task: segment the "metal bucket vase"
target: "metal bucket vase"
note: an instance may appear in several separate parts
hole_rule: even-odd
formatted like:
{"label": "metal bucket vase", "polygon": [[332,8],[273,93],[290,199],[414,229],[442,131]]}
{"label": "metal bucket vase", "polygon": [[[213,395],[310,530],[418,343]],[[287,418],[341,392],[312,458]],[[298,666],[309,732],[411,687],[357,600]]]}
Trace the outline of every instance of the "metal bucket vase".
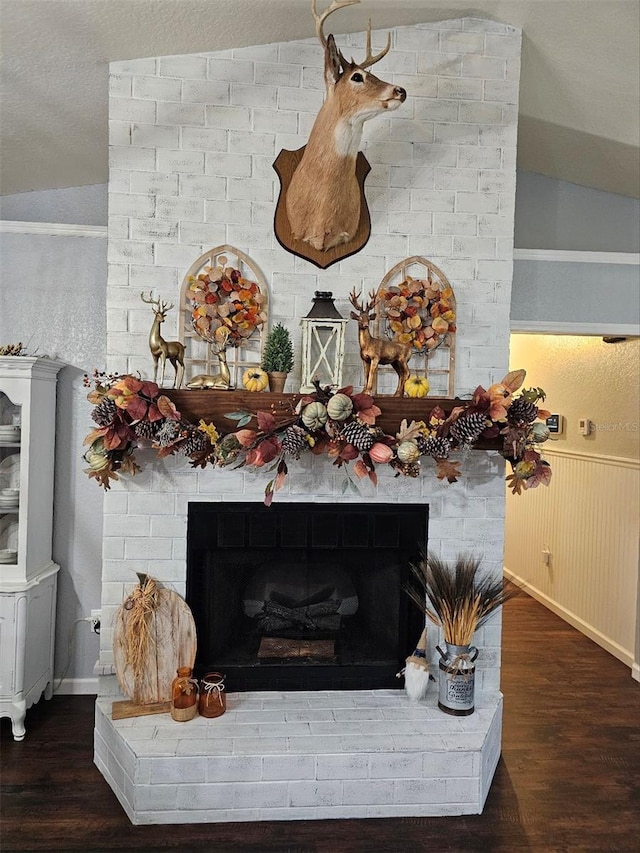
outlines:
{"label": "metal bucket vase", "polygon": [[478,655],[478,650],[473,646],[462,646],[445,643],[446,653],[438,646],[436,647],[441,656],[439,662],[439,694],[438,707],[444,712],[452,715],[461,716],[471,715],[474,711],[475,671],[475,661]]}

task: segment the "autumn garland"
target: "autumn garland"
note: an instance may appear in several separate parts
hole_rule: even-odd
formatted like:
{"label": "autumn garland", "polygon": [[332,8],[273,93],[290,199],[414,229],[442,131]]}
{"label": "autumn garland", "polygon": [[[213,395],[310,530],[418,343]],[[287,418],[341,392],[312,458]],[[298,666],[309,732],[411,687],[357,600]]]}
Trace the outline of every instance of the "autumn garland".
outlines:
{"label": "autumn garland", "polygon": [[[376,418],[382,413],[371,396],[348,387],[335,392],[317,385],[314,393],[302,397],[283,424],[269,411],[227,413],[226,417],[237,422],[237,430],[221,437],[215,426],[201,420],[198,426],[185,420],[156,384],[130,375],[117,376],[94,372],[94,388],[87,397],[94,406],[92,417],[98,426],[84,439],[89,448],[84,457],[89,466],[85,471],[105,489],[122,474],[133,475],[140,470],[133,453],[139,448],[151,446],[160,458],[179,453],[188,457],[193,467],[268,467],[276,474],[265,489],[265,502],[268,506],[288,475],[288,464],[306,452],[327,456],[338,467],[345,467],[343,490],[358,490],[347,469],[350,462],[356,478],[377,483],[376,465],[387,464],[400,476],[418,477],[423,456],[434,458],[438,479],[454,483],[461,475],[460,460],[451,460],[451,455],[472,446],[479,438],[503,437],[502,455],[511,463],[512,472],[506,479],[513,494],[550,482],[551,468],[541,455],[538,446],[550,436],[544,420],[549,415],[535,404],[545,398],[542,389],[528,389],[515,396],[525,377],[525,370],[510,372],[502,381],[485,389],[479,385],[468,403],[454,408],[448,416],[438,405],[433,408],[427,421],[403,421],[394,437],[376,427]],[[255,419],[258,428],[246,428]],[[85,376],[85,385],[90,388],[91,380]]]}

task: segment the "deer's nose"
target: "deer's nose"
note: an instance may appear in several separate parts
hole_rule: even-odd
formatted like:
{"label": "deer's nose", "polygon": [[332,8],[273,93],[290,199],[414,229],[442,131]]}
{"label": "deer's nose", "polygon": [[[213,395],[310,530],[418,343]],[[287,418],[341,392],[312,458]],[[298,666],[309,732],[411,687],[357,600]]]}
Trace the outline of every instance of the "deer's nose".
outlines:
{"label": "deer's nose", "polygon": [[396,98],[403,102],[406,98],[407,94],[405,89],[401,87],[395,87],[394,90],[394,94]]}

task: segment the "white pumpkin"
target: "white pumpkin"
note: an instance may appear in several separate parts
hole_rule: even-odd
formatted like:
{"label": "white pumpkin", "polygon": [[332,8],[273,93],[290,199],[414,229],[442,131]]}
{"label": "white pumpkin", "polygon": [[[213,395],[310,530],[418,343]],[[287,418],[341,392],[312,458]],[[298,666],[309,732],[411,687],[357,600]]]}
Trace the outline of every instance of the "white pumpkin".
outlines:
{"label": "white pumpkin", "polygon": [[337,393],[331,397],[327,404],[327,409],[328,417],[335,421],[341,422],[347,419],[351,414],[353,410],[353,403],[350,397],[342,393]]}
{"label": "white pumpkin", "polygon": [[410,464],[418,460],[420,456],[420,451],[416,443],[411,440],[405,440],[398,445],[396,452],[398,459],[404,464]]}
{"label": "white pumpkin", "polygon": [[321,402],[311,402],[303,410],[301,416],[304,426],[312,432],[320,430],[326,424],[327,418],[327,408]]}

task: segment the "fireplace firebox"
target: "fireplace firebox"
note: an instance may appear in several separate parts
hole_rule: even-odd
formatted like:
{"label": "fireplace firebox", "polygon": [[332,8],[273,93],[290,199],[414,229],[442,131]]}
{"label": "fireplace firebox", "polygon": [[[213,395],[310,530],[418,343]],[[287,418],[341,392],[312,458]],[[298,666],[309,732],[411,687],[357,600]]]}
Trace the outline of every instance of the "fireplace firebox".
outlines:
{"label": "fireplace firebox", "polygon": [[427,547],[428,507],[424,505],[388,505],[281,503],[268,508],[259,503],[189,503],[186,598],[194,615],[198,637],[196,675],[211,670],[225,672],[229,691],[266,690],[338,690],[400,688],[402,684],[395,676],[421,633],[424,617],[412,605],[403,590],[411,565]]}

